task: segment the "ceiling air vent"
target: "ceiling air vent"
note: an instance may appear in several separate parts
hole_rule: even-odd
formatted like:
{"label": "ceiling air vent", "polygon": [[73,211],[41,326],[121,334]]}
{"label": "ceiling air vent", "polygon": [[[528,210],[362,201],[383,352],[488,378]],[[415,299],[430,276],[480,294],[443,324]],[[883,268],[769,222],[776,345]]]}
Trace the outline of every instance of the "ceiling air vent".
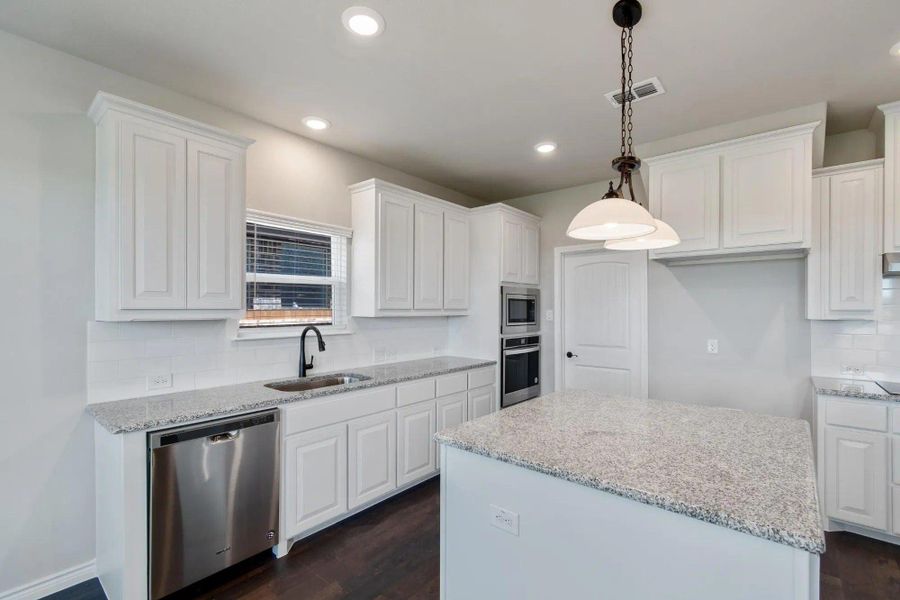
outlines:
{"label": "ceiling air vent", "polygon": [[[654,77],[634,84],[630,91],[631,95],[632,103],[638,102],[647,98],[659,95],[666,92],[658,78]],[[623,94],[621,88],[607,93],[604,95],[615,108],[620,108],[623,100]]]}

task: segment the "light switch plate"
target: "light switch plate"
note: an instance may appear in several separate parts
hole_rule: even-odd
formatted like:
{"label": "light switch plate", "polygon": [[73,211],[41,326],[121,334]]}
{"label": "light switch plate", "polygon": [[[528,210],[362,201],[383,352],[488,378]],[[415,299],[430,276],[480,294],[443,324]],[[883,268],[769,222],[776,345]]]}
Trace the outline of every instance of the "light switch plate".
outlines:
{"label": "light switch plate", "polygon": [[519,536],[519,514],[495,505],[490,505],[490,513],[491,525],[515,536]]}

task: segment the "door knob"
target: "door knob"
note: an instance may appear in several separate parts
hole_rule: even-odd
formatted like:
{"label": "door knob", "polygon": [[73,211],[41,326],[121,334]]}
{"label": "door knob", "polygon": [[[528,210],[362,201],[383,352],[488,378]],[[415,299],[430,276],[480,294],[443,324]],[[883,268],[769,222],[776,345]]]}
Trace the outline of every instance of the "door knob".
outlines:
{"label": "door knob", "polygon": [[578,357],[578,355],[577,354],[573,354],[570,350],[566,353],[566,357],[569,358]]}

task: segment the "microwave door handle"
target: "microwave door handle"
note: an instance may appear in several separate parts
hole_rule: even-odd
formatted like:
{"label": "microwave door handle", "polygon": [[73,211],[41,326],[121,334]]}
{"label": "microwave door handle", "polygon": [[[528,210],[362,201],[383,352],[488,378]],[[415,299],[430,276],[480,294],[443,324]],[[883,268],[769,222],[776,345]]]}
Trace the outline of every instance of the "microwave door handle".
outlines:
{"label": "microwave door handle", "polygon": [[526,354],[524,353],[538,352],[540,348],[537,346],[532,346],[534,347],[529,347],[512,350],[504,350],[504,354],[508,356],[511,355]]}

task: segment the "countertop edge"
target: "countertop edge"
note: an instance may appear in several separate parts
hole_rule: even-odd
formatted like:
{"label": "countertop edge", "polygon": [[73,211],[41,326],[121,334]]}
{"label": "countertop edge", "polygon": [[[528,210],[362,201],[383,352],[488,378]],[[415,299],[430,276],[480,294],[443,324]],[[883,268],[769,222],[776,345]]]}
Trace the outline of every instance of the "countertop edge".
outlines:
{"label": "countertop edge", "polygon": [[[166,419],[148,419],[123,426],[116,421],[110,420],[97,408],[135,399],[130,398],[86,405],[86,410],[95,420],[99,424],[111,434],[120,434],[144,432],[186,423],[208,420],[286,405],[308,400],[397,384],[431,377],[435,377],[497,365],[497,361],[492,359],[472,359],[464,357],[454,357],[473,361],[471,364],[430,370],[412,375],[365,381],[303,392],[280,392],[273,390],[273,394],[284,394],[264,400],[258,400],[221,410],[211,409],[198,410]],[[317,374],[322,375],[353,372],[370,368],[378,368],[386,365],[360,366]],[[234,385],[245,385],[257,383],[261,386],[270,382],[285,381],[284,377],[272,380],[263,380],[256,382],[246,382]],[[177,393],[187,395],[192,392],[207,391],[217,388],[202,388]],[[416,359],[409,361],[388,364],[401,364],[425,359]],[[138,399],[152,399],[156,396],[145,396]]]}
{"label": "countertop edge", "polygon": [[724,527],[812,553],[821,554],[825,552],[824,534],[817,539],[796,535],[783,529],[752,523],[700,507],[614,483],[581,476],[573,472],[557,469],[501,452],[495,452],[476,445],[462,442],[440,432],[435,434],[434,438],[438,443],[507,463],[622,497],[712,524]]}

